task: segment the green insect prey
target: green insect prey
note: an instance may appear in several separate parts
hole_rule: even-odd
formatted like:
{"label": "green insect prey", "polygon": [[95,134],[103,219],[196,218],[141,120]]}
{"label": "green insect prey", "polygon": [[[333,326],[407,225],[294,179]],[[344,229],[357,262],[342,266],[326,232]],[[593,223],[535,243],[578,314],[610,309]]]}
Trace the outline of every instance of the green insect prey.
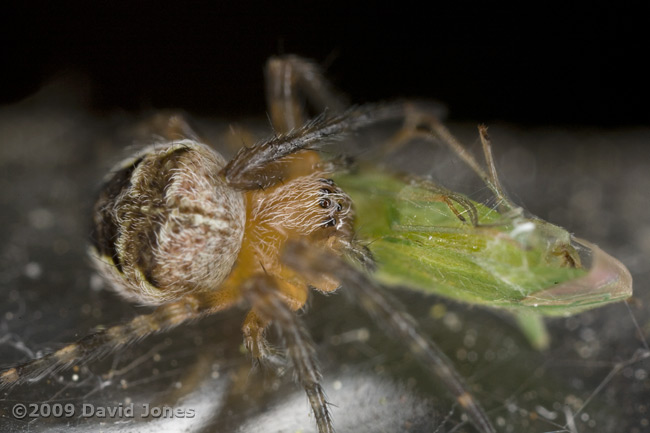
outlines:
{"label": "green insect prey", "polygon": [[[628,298],[632,292],[632,281],[629,272],[620,262],[589,242],[574,237],[565,229],[529,215],[509,200],[500,187],[492,161],[490,146],[485,134],[484,149],[490,171],[484,172],[470,154],[461,149],[461,155],[484,180],[494,195],[496,206],[487,206],[421,178],[388,173],[384,170],[361,165],[355,172],[336,176],[336,182],[351,196],[356,207],[358,236],[365,239],[378,265],[375,276],[381,283],[391,286],[402,286],[468,303],[510,310],[518,316],[534,346],[543,347],[548,345],[539,316],[565,316]],[[452,147],[460,144],[455,140]]]}

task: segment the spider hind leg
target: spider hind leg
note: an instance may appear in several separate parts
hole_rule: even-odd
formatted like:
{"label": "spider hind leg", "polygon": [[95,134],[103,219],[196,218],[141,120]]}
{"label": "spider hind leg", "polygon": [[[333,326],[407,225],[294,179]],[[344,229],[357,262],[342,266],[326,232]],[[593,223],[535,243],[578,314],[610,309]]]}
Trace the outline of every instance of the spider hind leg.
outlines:
{"label": "spider hind leg", "polygon": [[215,305],[214,299],[198,294],[194,294],[172,303],[160,306],[150,314],[138,316],[126,323],[91,333],[74,343],[69,344],[58,350],[35,359],[0,372],[0,390],[23,383],[40,379],[49,374],[68,368],[77,363],[84,363],[101,357],[117,349],[134,343],[152,334],[161,332],[175,327],[187,321],[227,308],[237,300],[233,297],[226,302],[222,299],[220,305]]}

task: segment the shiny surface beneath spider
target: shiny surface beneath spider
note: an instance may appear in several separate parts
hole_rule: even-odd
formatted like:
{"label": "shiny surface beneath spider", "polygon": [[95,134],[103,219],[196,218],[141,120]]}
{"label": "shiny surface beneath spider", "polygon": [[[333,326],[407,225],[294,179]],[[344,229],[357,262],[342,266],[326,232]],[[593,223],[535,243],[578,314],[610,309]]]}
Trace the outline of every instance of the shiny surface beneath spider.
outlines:
{"label": "shiny surface beneath spider", "polygon": [[[114,138],[113,129],[131,123],[132,118],[98,118],[73,106],[53,106],[33,100],[3,111],[3,137],[23,137],[3,143],[3,270],[2,365],[8,365],[52,347],[52,343],[73,341],[99,323],[112,324],[132,317],[141,311],[102,289],[85,262],[89,208],[100,174],[124,145]],[[245,311],[233,311],[228,314],[207,318],[108,356],[103,360],[55,375],[48,380],[10,390],[0,404],[3,427],[10,431],[55,431],[64,426],[80,431],[101,428],[106,430],[183,429],[195,431],[315,431],[303,392],[288,378],[261,371],[251,373],[249,360],[242,353],[239,327]],[[398,297],[453,360],[462,374],[476,384],[475,394],[488,408],[500,431],[614,431],[626,422],[629,431],[641,431],[648,422],[642,402],[648,392],[647,361],[635,357],[636,350],[645,348],[624,303],[550,323],[553,345],[547,354],[531,350],[513,325],[498,313],[454,304],[434,297],[398,290]],[[415,361],[342,296],[315,296],[304,318],[318,345],[326,393],[335,406],[332,410],[339,431],[472,431],[458,407],[453,408],[443,390],[426,378]],[[625,257],[640,257],[647,247],[642,241],[626,242],[634,237],[627,220],[634,213],[637,227],[647,224],[649,216],[638,209],[624,213],[648,183],[643,167],[627,171],[623,182],[601,186],[610,179],[596,169],[611,149],[604,146],[586,156],[576,151],[573,167],[567,161],[563,144],[574,139],[578,149],[588,144],[581,135],[564,136],[565,143],[552,134],[536,139],[537,149],[552,150],[554,154],[536,157],[537,170],[556,165],[561,154],[572,179],[548,181],[556,197],[534,195],[543,177],[531,180],[521,168],[510,169],[530,191],[516,191],[521,197],[536,197],[535,214],[545,207],[568,223],[585,225],[583,234]],[[183,415],[143,419],[82,417],[83,404],[99,407],[141,406],[146,402],[152,407],[183,409]],[[72,418],[50,416],[17,420],[10,411],[17,404],[74,404],[76,413]],[[619,152],[623,166],[648,159],[636,136],[627,134],[625,152]],[[213,143],[224,142],[217,137],[228,132],[228,124],[212,120],[205,127]],[[575,187],[573,213],[556,206],[569,200],[558,185],[568,181]],[[608,213],[609,220],[595,226],[586,225],[590,217],[611,206],[622,211]],[[503,141],[505,159],[522,154],[530,159],[531,151]],[[649,272],[640,262],[634,272],[641,287]],[[647,328],[648,314],[632,306],[642,330]],[[520,133],[519,142],[532,137]],[[585,203],[584,194],[596,200]]]}

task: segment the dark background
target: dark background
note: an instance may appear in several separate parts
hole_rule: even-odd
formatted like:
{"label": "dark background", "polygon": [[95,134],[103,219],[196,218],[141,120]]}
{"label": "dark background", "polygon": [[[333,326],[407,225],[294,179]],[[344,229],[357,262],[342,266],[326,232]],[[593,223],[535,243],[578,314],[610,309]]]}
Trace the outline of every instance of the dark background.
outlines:
{"label": "dark background", "polygon": [[483,6],[432,4],[434,11],[400,2],[386,9],[339,2],[320,2],[321,7],[275,2],[272,8],[251,4],[235,7],[215,3],[175,2],[162,6],[146,2],[122,2],[88,5],[81,2],[41,2],[2,12],[6,21],[0,30],[4,80],[0,85],[0,103],[18,100],[32,93],[49,78],[74,71],[91,78],[93,107],[100,110],[121,109],[182,108],[192,113],[227,116],[258,115],[264,111],[262,67],[266,58],[277,53],[296,53],[326,65],[330,77],[357,102],[403,97],[435,98],[448,104],[453,119],[492,122],[503,120],[522,124],[547,125],[621,126],[647,124],[650,116],[647,106],[647,68],[642,65],[647,37],[635,34],[635,17],[643,13],[593,6],[588,9],[572,6],[520,9],[499,9]]}

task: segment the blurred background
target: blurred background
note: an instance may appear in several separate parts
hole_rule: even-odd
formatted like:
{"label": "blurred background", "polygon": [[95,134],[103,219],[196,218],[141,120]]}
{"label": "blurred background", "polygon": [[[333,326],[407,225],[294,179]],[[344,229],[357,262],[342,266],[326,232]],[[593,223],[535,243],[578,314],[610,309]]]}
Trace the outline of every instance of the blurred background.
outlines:
{"label": "blurred background", "polygon": [[[85,255],[92,204],[104,174],[137,139],[137,122],[153,111],[172,108],[187,112],[209,140],[227,154],[233,154],[225,139],[231,125],[250,125],[267,135],[262,68],[268,56],[292,52],[319,62],[336,85],[358,103],[404,97],[439,100],[448,106],[451,130],[475,146],[477,122],[489,123],[500,175],[511,195],[531,212],[597,244],[628,266],[636,282],[633,300],[548,322],[552,340],[548,352],[532,350],[508,315],[403,290],[393,292],[451,358],[501,432],[644,432],[650,430],[650,365],[648,361],[650,256],[650,137],[646,71],[641,65],[648,40],[635,33],[637,11],[570,7],[523,10],[436,4],[434,12],[403,4],[386,9],[343,3],[315,6],[286,3],[263,8],[257,5],[225,6],[217,2],[158,5],[149,2],[100,4],[42,2],[5,7],[0,28],[3,78],[0,89],[0,366],[12,365],[79,338],[95,325],[118,323],[144,311],[104,289],[91,270]],[[289,379],[252,371],[240,345],[243,311],[233,311],[154,337],[100,361],[0,394],[0,421],[3,431],[129,431],[310,432],[314,427],[303,392]],[[474,432],[437,383],[426,376],[408,353],[341,296],[314,296],[305,320],[314,336],[339,432]],[[18,420],[10,414],[14,404],[45,403],[108,405],[146,403],[196,409],[194,419],[127,420],[90,418]],[[403,166],[419,166],[425,173],[448,160],[432,160],[423,146],[414,146],[394,158]]]}
{"label": "blurred background", "polygon": [[523,9],[437,2],[429,9],[407,4],[396,4],[384,8],[352,2],[330,2],[320,4],[297,2],[274,2],[272,6],[249,3],[236,6],[222,2],[103,2],[41,2],[8,6],[3,12],[2,41],[3,78],[0,88],[1,102],[15,101],[31,93],[51,77],[73,71],[87,76],[92,88],[92,107],[130,109],[180,107],[188,111],[225,116],[258,115],[264,108],[261,72],[265,59],[274,54],[295,53],[325,65],[329,76],[357,102],[403,97],[435,98],[448,104],[454,119],[491,122],[498,120],[537,125],[553,124],[607,126],[644,124],[649,120],[647,75],[642,65],[648,39],[635,26],[639,12],[609,5],[571,6]]}

